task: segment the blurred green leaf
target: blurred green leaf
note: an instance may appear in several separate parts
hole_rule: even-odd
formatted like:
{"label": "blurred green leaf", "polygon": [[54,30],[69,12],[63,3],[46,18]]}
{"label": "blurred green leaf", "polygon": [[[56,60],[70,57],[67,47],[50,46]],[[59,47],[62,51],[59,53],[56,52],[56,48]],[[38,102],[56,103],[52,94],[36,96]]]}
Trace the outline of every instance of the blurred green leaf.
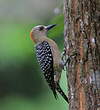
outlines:
{"label": "blurred green leaf", "polygon": [[50,30],[48,35],[52,38],[54,38],[62,35],[63,34],[64,26],[64,21],[63,23],[64,19],[64,16],[62,15],[61,15],[54,17],[50,22],[50,24],[57,24],[56,28],[55,26],[51,31]]}
{"label": "blurred green leaf", "polygon": [[57,26],[53,28],[53,29],[49,31],[48,35],[51,39],[56,40],[54,41],[58,44],[58,48],[59,46],[60,50],[63,50],[64,46],[63,47],[64,43],[63,44],[64,40],[64,36],[63,34],[64,28],[64,16],[62,15],[58,15],[60,16],[55,16],[50,22],[49,24],[57,24]]}

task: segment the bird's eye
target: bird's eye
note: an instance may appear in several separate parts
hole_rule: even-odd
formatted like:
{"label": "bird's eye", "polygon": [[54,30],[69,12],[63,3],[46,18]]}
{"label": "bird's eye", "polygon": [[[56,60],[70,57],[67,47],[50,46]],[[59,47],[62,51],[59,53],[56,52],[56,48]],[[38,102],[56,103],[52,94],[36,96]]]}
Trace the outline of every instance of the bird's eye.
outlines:
{"label": "bird's eye", "polygon": [[42,25],[39,29],[39,31],[42,31],[44,28]]}

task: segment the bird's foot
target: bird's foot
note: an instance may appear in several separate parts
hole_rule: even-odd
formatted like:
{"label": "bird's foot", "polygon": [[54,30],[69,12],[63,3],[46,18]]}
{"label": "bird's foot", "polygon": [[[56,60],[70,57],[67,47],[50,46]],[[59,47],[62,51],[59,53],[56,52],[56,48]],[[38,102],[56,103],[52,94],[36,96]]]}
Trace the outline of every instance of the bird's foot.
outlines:
{"label": "bird's foot", "polygon": [[72,58],[76,57],[78,53],[76,51],[72,52],[72,53],[69,57],[66,53],[66,51],[65,48],[61,55],[61,61],[62,67],[65,71],[64,67],[67,67],[67,64],[69,64]]}

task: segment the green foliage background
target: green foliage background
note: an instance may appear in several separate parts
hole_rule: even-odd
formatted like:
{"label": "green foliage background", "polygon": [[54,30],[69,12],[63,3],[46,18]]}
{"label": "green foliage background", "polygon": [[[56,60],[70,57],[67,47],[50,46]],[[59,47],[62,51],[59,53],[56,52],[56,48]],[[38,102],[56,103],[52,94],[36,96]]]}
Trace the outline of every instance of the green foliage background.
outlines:
{"label": "green foliage background", "polygon": [[[30,30],[31,30],[33,26],[38,25],[36,24],[25,24],[5,23],[1,22],[0,25],[0,110],[50,110],[59,110],[66,109],[66,103],[62,98],[60,95],[58,100],[55,100],[53,95],[51,91],[48,87],[41,72],[40,71],[39,66],[36,59],[34,45],[29,36],[30,34]],[[60,15],[55,17],[47,24],[57,24],[57,26],[51,30],[48,34],[48,36],[56,41],[61,51],[63,48],[63,30],[64,25],[63,20],[63,15]],[[63,70],[61,85],[66,92],[66,82],[65,73]]]}

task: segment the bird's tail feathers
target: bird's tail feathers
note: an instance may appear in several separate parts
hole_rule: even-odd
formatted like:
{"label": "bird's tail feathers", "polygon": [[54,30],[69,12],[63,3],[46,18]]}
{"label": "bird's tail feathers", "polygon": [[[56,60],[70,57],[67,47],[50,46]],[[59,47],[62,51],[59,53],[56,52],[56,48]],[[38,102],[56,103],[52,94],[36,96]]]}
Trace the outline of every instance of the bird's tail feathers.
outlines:
{"label": "bird's tail feathers", "polygon": [[59,93],[67,102],[68,103],[69,103],[68,98],[63,91],[60,86],[58,82],[57,84],[57,88],[56,88]]}
{"label": "bird's tail feathers", "polygon": [[53,93],[56,100],[58,99],[58,96],[56,90],[53,90]]}
{"label": "bird's tail feathers", "polygon": [[56,91],[55,84],[54,82],[50,83],[49,82],[49,87],[50,87],[56,100],[57,100],[58,96]]}

